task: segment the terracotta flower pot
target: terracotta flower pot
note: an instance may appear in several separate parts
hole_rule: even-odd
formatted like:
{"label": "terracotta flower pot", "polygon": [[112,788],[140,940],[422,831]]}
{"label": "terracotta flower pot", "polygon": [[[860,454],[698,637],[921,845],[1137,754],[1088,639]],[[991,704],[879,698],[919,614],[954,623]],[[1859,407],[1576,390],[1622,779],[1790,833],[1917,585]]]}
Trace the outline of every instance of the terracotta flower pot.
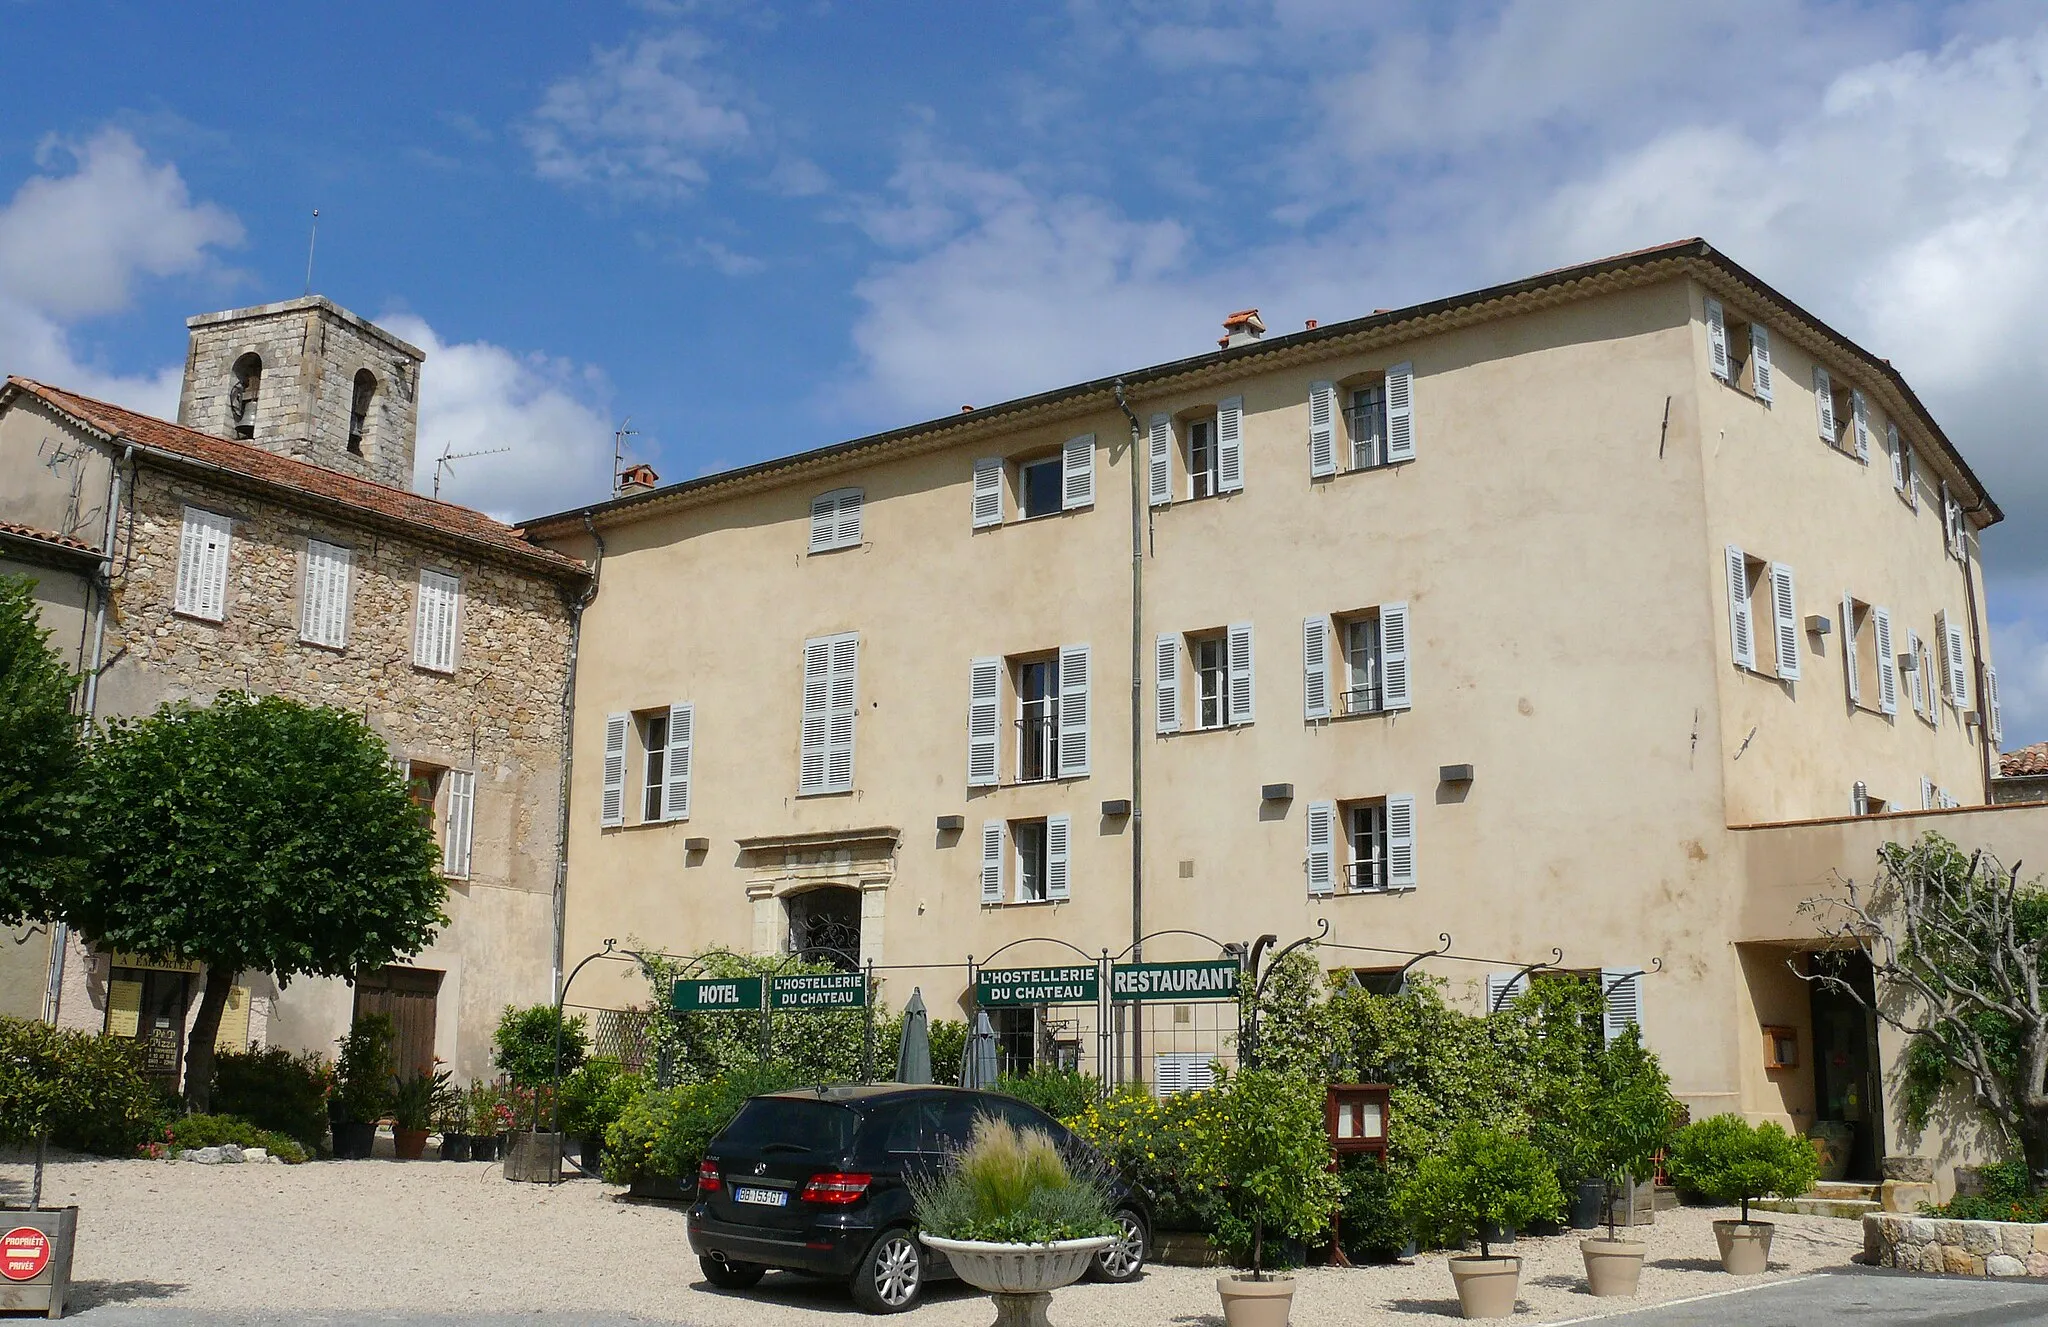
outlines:
{"label": "terracotta flower pot", "polygon": [[1451,1256],[1448,1260],[1459,1299],[1462,1316],[1468,1319],[1512,1317],[1516,1310],[1521,1260],[1518,1256]]}
{"label": "terracotta flower pot", "polygon": [[1292,1277],[1276,1276],[1262,1281],[1236,1276],[1226,1276],[1218,1279],[1217,1285],[1227,1327],[1286,1327],[1296,1283]]}
{"label": "terracotta flower pot", "polygon": [[1590,1238],[1581,1241],[1581,1248],[1586,1268],[1590,1292],[1597,1297],[1632,1297],[1636,1295],[1647,1245],[1639,1242]]}
{"label": "terracotta flower pot", "polygon": [[394,1149],[396,1158],[400,1160],[421,1160],[430,1132],[426,1129],[408,1129],[394,1128]]}
{"label": "terracotta flower pot", "polygon": [[1737,1220],[1718,1220],[1713,1223],[1724,1270],[1735,1275],[1756,1275],[1764,1273],[1768,1268],[1770,1246],[1774,1229],[1772,1223],[1753,1221],[1747,1223]]}

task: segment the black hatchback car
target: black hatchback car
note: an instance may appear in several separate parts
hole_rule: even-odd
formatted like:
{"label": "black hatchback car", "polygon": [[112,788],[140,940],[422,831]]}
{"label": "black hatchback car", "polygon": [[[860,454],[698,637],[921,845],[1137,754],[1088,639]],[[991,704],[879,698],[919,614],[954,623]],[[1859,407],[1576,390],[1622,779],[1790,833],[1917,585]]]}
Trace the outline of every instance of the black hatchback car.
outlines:
{"label": "black hatchback car", "polygon": [[[856,1304],[870,1313],[896,1313],[916,1306],[927,1283],[953,1275],[943,1256],[917,1241],[909,1180],[936,1171],[948,1154],[967,1144],[976,1116],[988,1115],[1049,1134],[1069,1155],[1094,1160],[1094,1152],[1044,1112],[1008,1096],[949,1087],[882,1084],[799,1089],[751,1098],[709,1145],[697,1178],[697,1197],[688,1214],[688,1236],[706,1277],[716,1287],[741,1289],[754,1286],[770,1268],[848,1281]],[[1143,1196],[1112,1175],[1109,1188],[1122,1237],[1096,1257],[1091,1278],[1121,1283],[1139,1276],[1149,1249],[1150,1212]]]}

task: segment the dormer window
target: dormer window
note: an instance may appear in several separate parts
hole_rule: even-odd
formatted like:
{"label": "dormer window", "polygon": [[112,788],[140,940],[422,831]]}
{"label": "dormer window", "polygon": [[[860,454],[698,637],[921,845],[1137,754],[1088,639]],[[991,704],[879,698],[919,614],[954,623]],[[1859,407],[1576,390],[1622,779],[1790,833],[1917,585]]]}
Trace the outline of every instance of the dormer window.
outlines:
{"label": "dormer window", "polygon": [[232,368],[228,399],[228,419],[234,438],[251,441],[255,436],[258,400],[261,386],[262,362],[259,356],[251,351],[237,359]]}
{"label": "dormer window", "polygon": [[367,433],[370,409],[378,385],[375,376],[367,369],[362,369],[354,377],[350,412],[347,448],[350,453],[360,456],[363,452],[363,442]]}

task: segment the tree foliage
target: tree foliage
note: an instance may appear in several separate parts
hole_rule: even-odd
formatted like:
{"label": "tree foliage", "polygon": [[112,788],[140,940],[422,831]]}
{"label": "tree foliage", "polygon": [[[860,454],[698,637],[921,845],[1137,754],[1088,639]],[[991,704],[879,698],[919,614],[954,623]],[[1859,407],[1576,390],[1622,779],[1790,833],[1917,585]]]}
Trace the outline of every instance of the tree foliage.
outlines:
{"label": "tree foliage", "polygon": [[86,771],[95,807],[85,836],[87,868],[57,912],[104,949],[204,963],[209,974],[188,1049],[188,1097],[204,1106],[219,1018],[235,973],[265,971],[282,985],[299,975],[352,978],[423,950],[447,921],[434,837],[381,740],[358,716],[342,710],[227,691],[212,706],[167,705],[145,720],[116,722],[92,744]]}
{"label": "tree foliage", "polygon": [[1230,1219],[1218,1231],[1225,1245],[1250,1248],[1252,1271],[1263,1272],[1266,1239],[1275,1235],[1307,1240],[1325,1233],[1341,1199],[1341,1185],[1329,1168],[1329,1147],[1325,1128],[1323,1082],[1297,1073],[1252,1068],[1239,1073],[1212,1092],[1210,1125],[1197,1133],[1193,1146],[1197,1169],[1216,1186]]}
{"label": "tree foliage", "polygon": [[19,577],[0,577],[0,925],[49,918],[57,910],[55,900],[76,866],[77,836],[86,800],[80,777],[79,717],[71,711],[77,680],[48,646],[49,633],[40,628],[30,580]]}
{"label": "tree foliage", "polygon": [[1676,1186],[1722,1203],[1740,1202],[1742,1222],[1748,1223],[1750,1201],[1766,1196],[1797,1197],[1811,1188],[1819,1173],[1819,1158],[1811,1143],[1770,1121],[1754,1126],[1732,1112],[1693,1123],[1675,1134],[1666,1166]]}
{"label": "tree foliage", "polygon": [[1490,1256],[1487,1227],[1519,1229],[1536,1220],[1555,1220],[1562,1212],[1566,1201],[1551,1162],[1536,1144],[1498,1129],[1467,1122],[1453,1129],[1444,1149],[1422,1159],[1396,1202],[1420,1238],[1439,1245],[1455,1245],[1477,1233],[1481,1238],[1481,1256]]}
{"label": "tree foliage", "polygon": [[528,1089],[554,1083],[557,1071],[557,1051],[559,1046],[559,1073],[565,1077],[580,1068],[588,1053],[587,1019],[581,1014],[563,1016],[551,1002],[524,1007],[505,1005],[494,1035],[493,1065],[514,1085]]}

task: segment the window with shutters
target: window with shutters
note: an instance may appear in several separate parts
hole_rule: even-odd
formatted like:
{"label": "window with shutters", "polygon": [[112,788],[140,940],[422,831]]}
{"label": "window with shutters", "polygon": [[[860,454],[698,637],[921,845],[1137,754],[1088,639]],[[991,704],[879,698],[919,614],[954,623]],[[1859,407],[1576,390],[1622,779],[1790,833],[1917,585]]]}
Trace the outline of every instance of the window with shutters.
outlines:
{"label": "window with shutters", "polygon": [[1914,510],[1918,509],[1918,476],[1912,446],[1903,437],[1895,424],[1887,423],[1885,432],[1887,453],[1890,461],[1894,488],[1899,498]]}
{"label": "window with shutters", "polygon": [[231,519],[226,516],[187,506],[183,513],[180,553],[173,609],[180,615],[216,622],[224,620],[231,544]]}
{"label": "window with shutters", "polygon": [[805,641],[800,749],[799,796],[852,792],[857,709],[858,634],[850,632]]}
{"label": "window with shutters", "polygon": [[1806,628],[1798,617],[1796,581],[1792,568],[1787,564],[1765,561],[1749,555],[1733,544],[1725,550],[1727,591],[1733,659],[1740,668],[1792,681],[1801,677],[1801,638]]}
{"label": "window with shutters", "polygon": [[1063,814],[1045,817],[986,822],[984,826],[980,890],[980,902],[990,905],[1059,902],[1070,898],[1071,818]]}
{"label": "window with shutters", "polygon": [[1220,458],[1217,443],[1217,425],[1215,417],[1211,416],[1189,420],[1185,425],[1186,451],[1185,463],[1189,486],[1188,491],[1190,499],[1200,499],[1213,496],[1220,492]]}
{"label": "window with shutters", "polygon": [[450,674],[455,671],[460,613],[460,581],[458,577],[434,570],[422,570],[417,591],[414,654],[416,667]]}
{"label": "window with shutters", "polygon": [[1888,611],[1845,594],[1842,607],[1842,653],[1848,700],[1857,709],[1884,715],[1895,715],[1897,708],[1897,673]]}
{"label": "window with shutters", "polygon": [[1862,395],[1825,367],[1815,366],[1814,385],[1819,432],[1823,441],[1844,453],[1868,459],[1868,416]]}
{"label": "window with shutters", "polygon": [[1387,464],[1386,444],[1388,419],[1385,380],[1381,379],[1351,389],[1345,413],[1348,435],[1349,468],[1355,470],[1371,469]]}
{"label": "window with shutters", "polygon": [[1766,404],[1771,402],[1773,395],[1773,373],[1768,328],[1713,299],[1705,301],[1711,372],[1722,382]]}
{"label": "window with shutters", "polygon": [[1414,840],[1414,798],[1408,794],[1336,802],[1336,818],[1343,840],[1342,878],[1336,882],[1339,892],[1348,894],[1375,893],[1412,889],[1415,885]]}
{"label": "window with shutters", "polygon": [[473,771],[451,770],[445,775],[446,803],[442,836],[444,876],[466,880],[472,874],[470,869],[474,819],[475,775]]}
{"label": "window with shutters", "polygon": [[[968,786],[991,787],[1010,779],[1020,784],[1083,777],[1090,773],[1090,646],[1066,645],[1054,650],[971,660],[970,670]],[[1011,738],[1010,776],[1000,774],[1006,766],[1002,738],[1006,730]]]}
{"label": "window with shutters", "polygon": [[832,490],[811,500],[811,527],[808,551],[814,554],[861,546],[864,491],[859,487]]}
{"label": "window with shutters", "polygon": [[1015,901],[1022,903],[1047,901],[1048,848],[1046,820],[1012,820],[1010,828],[1015,860],[1014,873],[1016,884]]}
{"label": "window with shutters", "polygon": [[336,649],[345,648],[352,552],[348,548],[309,538],[305,560],[301,599],[301,642]]}
{"label": "window with shutters", "polygon": [[1184,644],[1192,673],[1189,700],[1191,727],[1202,731],[1251,723],[1251,649],[1249,625],[1222,630],[1187,634]]}

